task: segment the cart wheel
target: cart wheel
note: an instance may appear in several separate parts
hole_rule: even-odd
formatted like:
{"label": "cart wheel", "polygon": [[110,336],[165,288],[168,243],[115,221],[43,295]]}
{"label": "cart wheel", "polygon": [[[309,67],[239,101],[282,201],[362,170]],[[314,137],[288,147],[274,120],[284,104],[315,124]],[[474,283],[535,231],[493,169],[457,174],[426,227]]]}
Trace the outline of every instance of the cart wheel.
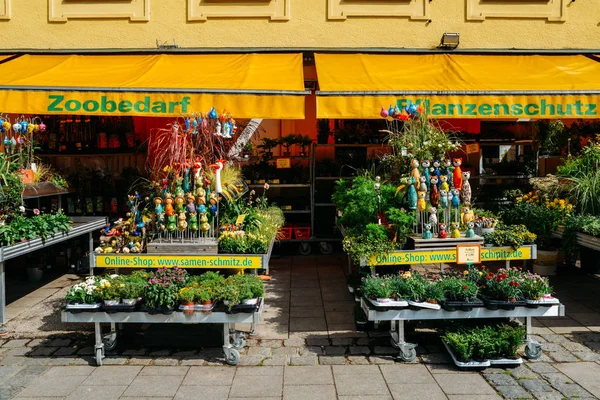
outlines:
{"label": "cart wheel", "polygon": [[301,243],[300,244],[298,250],[301,255],[306,255],[310,254],[312,250],[312,246],[307,242],[303,242]]}
{"label": "cart wheel", "polygon": [[527,358],[532,359],[539,359],[542,354],[542,349],[540,345],[538,344],[527,344],[525,348],[525,354]]}
{"label": "cart wheel", "polygon": [[319,247],[320,245],[320,250],[321,254],[325,255],[329,255],[333,253],[333,247],[330,243],[326,242],[320,242]]}
{"label": "cart wheel", "polygon": [[235,349],[241,349],[245,347],[246,345],[246,338],[242,336],[239,336],[234,339],[232,344]]}
{"label": "cart wheel", "polygon": [[110,335],[109,337],[105,337],[103,340],[105,351],[111,351],[115,349],[117,345],[117,338],[112,339],[112,341]]}
{"label": "cart wheel", "polygon": [[97,348],[96,351],[96,365],[98,366],[102,366],[103,353],[102,348]]}
{"label": "cart wheel", "polygon": [[238,364],[240,360],[240,354],[237,350],[232,348],[229,352],[229,355],[226,354],[226,360],[227,364],[234,366]]}
{"label": "cart wheel", "polygon": [[411,362],[415,360],[416,358],[416,350],[413,348],[405,350],[401,350],[400,355],[399,355],[402,360],[406,362]]}
{"label": "cart wheel", "polygon": [[396,349],[400,349],[400,347],[398,343],[392,338],[390,338],[390,344]]}

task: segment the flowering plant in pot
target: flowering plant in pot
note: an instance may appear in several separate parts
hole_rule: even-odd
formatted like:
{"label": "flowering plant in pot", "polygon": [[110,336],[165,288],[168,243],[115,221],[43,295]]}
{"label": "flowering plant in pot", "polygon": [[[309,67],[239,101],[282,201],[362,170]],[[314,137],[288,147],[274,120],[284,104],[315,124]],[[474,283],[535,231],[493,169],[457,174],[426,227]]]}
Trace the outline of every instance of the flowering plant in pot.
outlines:
{"label": "flowering plant in pot", "polygon": [[210,288],[202,286],[196,289],[195,294],[194,300],[205,308],[211,308],[215,297],[215,292]]}
{"label": "flowering plant in pot", "polygon": [[144,297],[147,308],[153,312],[172,313],[179,289],[185,286],[189,279],[187,271],[175,267],[171,269],[164,267],[150,274],[150,278],[144,292]]}
{"label": "flowering plant in pot", "polygon": [[255,275],[237,274],[238,275],[233,275],[227,278],[227,281],[231,281],[239,286],[240,298],[243,304],[256,304],[259,298],[263,296],[264,292],[264,288],[263,281],[259,277]]}
{"label": "flowering plant in pot", "polygon": [[99,299],[97,290],[96,281],[95,277],[90,277],[83,282],[75,285],[70,288],[67,293],[65,298],[68,304],[74,305],[85,304],[93,304],[97,303]]}
{"label": "flowering plant in pot", "polygon": [[522,292],[520,286],[520,272],[518,269],[509,268],[505,269],[499,269],[496,274],[489,272],[485,275],[486,282],[482,291],[484,296],[482,297],[487,308],[494,309],[501,308],[511,310],[517,305],[524,305],[524,301],[521,301]]}
{"label": "flowering plant in pot", "polygon": [[183,314],[193,314],[195,310],[194,309],[195,301],[197,294],[198,288],[191,286],[193,287],[184,287],[178,292],[177,297],[183,307]]}
{"label": "flowering plant in pot", "polygon": [[131,306],[136,304],[138,300],[143,294],[146,284],[146,282],[142,280],[129,277],[121,277],[119,287],[120,296],[123,304]]}
{"label": "flowering plant in pot", "polygon": [[467,278],[453,277],[447,277],[439,282],[438,284],[444,295],[445,299],[443,303],[443,308],[448,311],[457,311],[455,310],[470,311],[474,307],[480,307],[484,305],[477,297],[479,292],[479,288],[476,282]]}
{"label": "flowering plant in pot", "polygon": [[99,280],[96,290],[100,299],[103,300],[106,306],[114,306],[119,304],[120,300],[120,285],[123,285],[113,278],[107,277]]}
{"label": "flowering plant in pot", "polygon": [[377,276],[368,276],[363,279],[362,284],[362,290],[364,294],[368,299],[375,300],[379,303],[390,303],[392,294],[391,281],[389,278],[385,278]]}

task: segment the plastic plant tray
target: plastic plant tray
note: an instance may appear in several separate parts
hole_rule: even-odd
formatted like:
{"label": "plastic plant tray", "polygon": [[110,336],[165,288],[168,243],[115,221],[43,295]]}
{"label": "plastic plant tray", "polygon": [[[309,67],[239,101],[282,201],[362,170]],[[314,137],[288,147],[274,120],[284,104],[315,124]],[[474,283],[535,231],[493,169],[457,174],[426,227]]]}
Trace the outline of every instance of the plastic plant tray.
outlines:
{"label": "plastic plant tray", "polygon": [[102,303],[96,303],[92,304],[67,304],[65,308],[66,308],[67,311],[74,312],[83,312],[98,311],[101,309]]}
{"label": "plastic plant tray", "polygon": [[523,363],[523,359],[520,357],[514,359],[506,358],[490,359],[488,360],[491,365],[494,366],[498,365],[499,366],[503,366],[520,365]]}
{"label": "plastic plant tray", "polygon": [[538,300],[526,300],[526,307],[531,308],[545,307],[549,307],[553,305],[560,304],[560,303],[559,299],[552,297],[548,297],[550,298],[545,298]]}
{"label": "plastic plant tray", "polygon": [[200,304],[196,304],[193,306],[189,306],[181,305],[181,303],[177,309],[177,311],[188,311],[192,310],[194,311],[205,312],[212,311],[216,306],[217,302],[215,301],[209,306],[204,306]]}
{"label": "plastic plant tray", "polygon": [[466,362],[462,362],[457,359],[446,342],[442,338],[442,342],[448,352],[453,360],[456,366],[460,368],[471,369],[481,369],[486,368],[491,366],[490,360],[478,361],[473,361],[473,360]]}
{"label": "plastic plant tray", "polygon": [[440,310],[442,307],[438,304],[434,304],[426,302],[418,302],[410,301],[409,299],[408,304],[413,307],[425,309]]}
{"label": "plastic plant tray", "polygon": [[108,313],[125,312],[132,312],[137,310],[137,303],[132,305],[128,305],[120,304],[112,306],[102,305],[101,310]]}
{"label": "plastic plant tray", "polygon": [[409,306],[409,304],[406,300],[402,300],[392,301],[384,303],[377,302],[377,301],[372,299],[368,299],[376,308],[389,309],[401,308],[405,308]]}
{"label": "plastic plant tray", "polygon": [[455,311],[467,311],[465,312],[471,311],[475,308],[480,308],[484,307],[483,300],[477,299],[474,301],[457,301],[447,300],[442,303],[442,308],[446,311],[454,312]]}

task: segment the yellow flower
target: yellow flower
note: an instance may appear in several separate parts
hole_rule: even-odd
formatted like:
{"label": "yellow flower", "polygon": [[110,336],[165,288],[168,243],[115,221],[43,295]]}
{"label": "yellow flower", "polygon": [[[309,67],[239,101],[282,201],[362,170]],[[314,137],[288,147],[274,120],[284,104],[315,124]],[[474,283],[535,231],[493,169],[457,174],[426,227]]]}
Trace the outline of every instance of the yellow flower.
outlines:
{"label": "yellow flower", "polygon": [[110,282],[106,282],[105,285],[106,289],[107,288],[111,286]]}
{"label": "yellow flower", "polygon": [[119,288],[122,288],[126,285],[123,284],[118,285],[121,287]]}
{"label": "yellow flower", "polygon": [[411,274],[410,272],[406,272],[402,275],[403,279],[407,279],[410,278]]}
{"label": "yellow flower", "polygon": [[469,274],[468,270],[465,270],[463,273],[465,276]]}
{"label": "yellow flower", "polygon": [[483,275],[483,272],[481,271],[478,272],[480,277],[481,276]]}

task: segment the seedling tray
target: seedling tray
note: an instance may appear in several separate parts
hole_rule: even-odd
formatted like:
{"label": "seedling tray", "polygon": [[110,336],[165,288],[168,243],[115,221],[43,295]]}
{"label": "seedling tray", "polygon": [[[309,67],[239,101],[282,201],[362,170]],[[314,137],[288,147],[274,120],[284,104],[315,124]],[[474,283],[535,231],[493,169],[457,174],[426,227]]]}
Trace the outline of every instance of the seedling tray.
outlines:
{"label": "seedling tray", "polygon": [[473,301],[456,301],[448,300],[444,301],[441,305],[444,310],[452,312],[455,311],[463,311],[468,312],[473,310],[473,308],[480,308],[484,307],[483,300],[477,299]]}
{"label": "seedling tray", "polygon": [[505,301],[501,300],[490,299],[486,297],[481,297],[484,303],[486,308],[490,310],[509,310],[507,311],[515,310],[516,307],[523,307],[527,304],[524,299],[520,299],[514,302]]}

